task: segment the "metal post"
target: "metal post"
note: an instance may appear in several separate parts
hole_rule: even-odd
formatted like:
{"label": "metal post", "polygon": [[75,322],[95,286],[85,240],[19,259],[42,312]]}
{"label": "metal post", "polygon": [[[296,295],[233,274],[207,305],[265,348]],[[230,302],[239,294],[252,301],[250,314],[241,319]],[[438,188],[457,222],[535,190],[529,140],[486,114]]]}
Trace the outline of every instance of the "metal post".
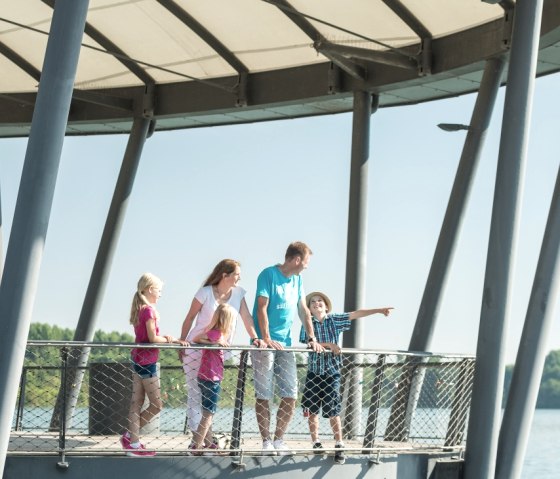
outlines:
{"label": "metal post", "polygon": [[465,463],[465,479],[493,479],[495,472],[498,432],[501,415],[501,405],[505,363],[505,333],[509,310],[511,287],[511,272],[515,248],[515,240],[519,214],[518,207],[528,139],[542,10],[542,0],[517,0],[514,20],[512,45],[499,154],[487,259],[477,346],[477,360],[474,377],[472,402],[469,423]]}
{"label": "metal post", "polygon": [[243,412],[245,393],[246,376],[247,370],[249,352],[245,350],[241,352],[240,358],[235,399],[234,414],[232,426],[232,437],[230,449],[239,449],[241,442],[241,435]]}
{"label": "metal post", "polygon": [[504,57],[495,57],[487,61],[474,108],[448,204],[426,284],[409,346],[409,351],[427,351],[430,347],[433,333],[450,265],[473,180],[492,115],[504,67],[505,61]]}
{"label": "metal post", "polygon": [[0,281],[2,276],[4,264],[3,245],[3,239],[2,226],[3,228],[2,219],[1,196],[1,188],[0,191]]}
{"label": "metal post", "polygon": [[467,359],[463,359],[459,364],[459,370],[455,385],[450,414],[447,428],[446,437],[444,445],[447,447],[459,446],[463,443],[467,419],[468,408],[470,404],[471,390],[470,385],[472,381],[474,366],[474,361]]}
{"label": "metal post", "polygon": [[559,169],[532,289],[510,388],[499,437],[496,473],[497,479],[513,479],[521,477],[522,467],[546,356],[546,345],[551,325],[555,319],[554,310],[560,285],[560,169]]}
{"label": "metal post", "polygon": [[[66,410],[65,406],[66,406],[65,402],[67,397],[67,390],[66,390],[68,383],[68,366],[69,348],[65,346],[60,349],[61,363],[61,372],[60,370],[63,405],[62,411]],[[68,464],[65,459],[66,445],[66,422],[67,416],[63,414],[60,421],[61,425],[59,433],[59,457],[60,459],[57,464],[59,468],[68,468]]]}
{"label": "metal post", "polygon": [[371,398],[367,421],[363,442],[364,453],[370,454],[374,444],[376,435],[379,412],[381,404],[381,393],[385,376],[386,360],[386,355],[382,354],[379,357],[375,367],[374,379],[372,383],[372,389]]}
{"label": "metal post", "polygon": [[[151,119],[146,118],[135,118],[117,181],[103,232],[74,337],[74,341],[82,341],[91,342],[94,336],[96,320],[103,294],[109,274],[109,270],[122,226],[144,144],[148,134]],[[66,415],[66,424],[71,424],[74,409],[77,401],[89,355],[89,348],[73,348],[69,357],[69,365],[67,378],[69,383]],[[62,398],[60,392],[52,418],[50,429],[57,430],[59,426],[60,407]]]}
{"label": "metal post", "polygon": [[[425,351],[429,350],[445,285],[467,202],[493,111],[504,67],[505,61],[504,57],[495,57],[487,61],[472,115],[445,215],[415,324],[409,345],[409,351]],[[416,371],[408,368],[404,370],[413,374],[400,382],[403,386],[393,404],[390,423],[387,429],[390,433],[387,439],[402,441],[407,439],[411,420],[414,415],[419,395],[423,384],[425,369]]]}
{"label": "metal post", "polygon": [[[367,191],[369,148],[369,137],[371,114],[377,109],[378,97],[364,91],[354,92],[354,101],[349,204],[345,304],[345,311],[352,311],[363,305],[363,300],[365,289],[367,227]],[[361,409],[361,396],[360,377],[363,371],[359,364],[360,358],[355,354],[343,372],[343,397],[346,398],[343,421],[343,432],[346,437],[351,437],[355,435]],[[355,320],[351,330],[345,333],[343,340],[344,347],[361,348],[363,328],[361,320]]]}
{"label": "metal post", "polygon": [[0,370],[0,475],[4,468],[19,380],[24,360],[25,346],[29,328],[56,180],[65,133],[82,38],[84,30],[89,0],[56,0],[34,112],[6,259],[0,290],[0,362],[3,366]]}
{"label": "metal post", "polygon": [[[377,110],[378,98],[365,91],[354,92],[353,126],[352,140],[349,203],[347,244],[346,277],[345,298],[344,305],[345,311],[353,311],[362,306],[365,290],[365,285],[367,250],[367,192],[370,131],[371,115]],[[363,326],[361,320],[354,320],[352,329],[344,334],[343,347],[361,347]]]}
{"label": "metal post", "polygon": [[23,367],[20,381],[19,392],[19,396],[17,402],[17,409],[15,425],[15,431],[23,431],[23,419],[25,407],[26,394],[27,372],[27,368]]}

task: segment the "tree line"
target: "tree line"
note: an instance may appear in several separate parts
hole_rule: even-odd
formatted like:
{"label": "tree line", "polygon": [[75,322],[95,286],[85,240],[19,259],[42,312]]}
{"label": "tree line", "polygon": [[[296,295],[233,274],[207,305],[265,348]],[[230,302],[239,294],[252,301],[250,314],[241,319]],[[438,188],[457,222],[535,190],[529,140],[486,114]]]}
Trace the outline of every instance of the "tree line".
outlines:
{"label": "tree line", "polygon": [[[546,357],[538,395],[536,407],[543,409],[560,409],[560,350],[549,351]],[[510,388],[513,371],[513,365],[506,366],[505,379],[505,383],[504,406]]]}
{"label": "tree line", "polygon": [[[546,358],[537,401],[536,408],[560,409],[560,350],[550,351]],[[184,399],[184,388],[182,374],[176,350],[162,350],[160,356],[160,363],[162,367],[177,367],[177,371],[171,371],[167,374],[162,376],[162,393],[168,397],[169,405],[178,406]],[[72,341],[74,334],[74,329],[60,327],[43,323],[32,323],[30,329],[28,340]],[[128,360],[128,350],[113,348],[92,348],[89,358],[90,362],[120,362]],[[60,364],[58,351],[52,348],[47,349],[28,351],[26,358],[26,365],[56,365]],[[94,342],[109,343],[134,343],[134,337],[128,333],[108,332],[97,330],[94,336]],[[224,391],[233,391],[225,394],[225,402],[233,403],[235,387],[236,374],[226,374],[224,381]],[[510,387],[513,370],[513,365],[506,366],[504,389],[504,405]],[[43,382],[44,378],[36,382],[46,386],[50,381]],[[435,375],[433,379],[434,385],[437,381]],[[246,385],[251,389],[251,381]],[[253,397],[249,392],[248,397]]]}

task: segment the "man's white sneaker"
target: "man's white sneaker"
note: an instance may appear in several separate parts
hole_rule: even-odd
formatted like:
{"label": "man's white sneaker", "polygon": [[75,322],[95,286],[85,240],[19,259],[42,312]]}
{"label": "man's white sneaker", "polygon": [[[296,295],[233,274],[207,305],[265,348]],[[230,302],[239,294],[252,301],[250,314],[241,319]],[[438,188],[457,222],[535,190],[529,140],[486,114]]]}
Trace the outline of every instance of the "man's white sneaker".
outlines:
{"label": "man's white sneaker", "polygon": [[262,451],[263,455],[276,455],[276,450],[271,440],[264,440],[263,442]]}
{"label": "man's white sneaker", "polygon": [[277,456],[278,455],[293,455],[293,451],[289,449],[289,448],[286,444],[282,439],[278,439],[273,442],[273,446],[276,451]]}

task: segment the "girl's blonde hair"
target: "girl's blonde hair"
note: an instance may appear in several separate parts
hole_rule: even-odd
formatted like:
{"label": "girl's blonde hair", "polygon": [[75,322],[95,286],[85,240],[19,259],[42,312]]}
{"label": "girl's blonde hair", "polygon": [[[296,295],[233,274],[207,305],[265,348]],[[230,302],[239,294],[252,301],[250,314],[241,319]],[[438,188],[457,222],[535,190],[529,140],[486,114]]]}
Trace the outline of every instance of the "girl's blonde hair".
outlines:
{"label": "girl's blonde hair", "polygon": [[[146,291],[151,287],[159,289],[163,286],[163,281],[156,276],[150,273],[144,273],[140,278],[137,285],[137,290],[133,297],[130,316],[130,323],[135,327],[138,323],[140,310],[146,306],[151,305],[145,295]],[[159,316],[156,310],[156,318]]]}
{"label": "girl's blonde hair", "polygon": [[219,330],[223,336],[228,336],[232,328],[233,324],[238,313],[235,309],[228,304],[224,303],[219,305],[215,311],[211,321],[206,330],[207,331],[214,329]]}

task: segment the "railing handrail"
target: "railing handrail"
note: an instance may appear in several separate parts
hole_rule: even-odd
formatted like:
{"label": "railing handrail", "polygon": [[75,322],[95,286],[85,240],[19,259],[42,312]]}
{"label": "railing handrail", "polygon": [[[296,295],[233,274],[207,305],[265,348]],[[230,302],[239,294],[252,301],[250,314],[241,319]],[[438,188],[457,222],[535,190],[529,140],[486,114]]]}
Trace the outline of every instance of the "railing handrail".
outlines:
{"label": "railing handrail", "polygon": [[[355,442],[345,445],[346,452],[359,451],[363,453],[403,450],[463,450],[475,357],[470,355],[346,348],[341,351],[347,357],[341,361],[341,418],[346,438]],[[14,430],[24,431],[24,417],[28,392],[26,386],[28,372],[36,370],[59,370],[58,395],[50,393],[54,404],[45,408],[42,397],[25,415],[33,421],[43,407],[51,417],[48,433],[59,433],[57,450],[62,459],[67,453],[76,454],[81,435],[107,435],[107,442],[116,433],[112,424],[125,424],[127,411],[120,411],[131,392],[126,390],[130,367],[130,349],[135,348],[172,349],[177,351],[186,348],[178,344],[143,344],[124,342],[97,342],[50,340],[32,340],[27,342],[28,350],[36,349],[40,360],[36,363],[32,352],[25,355],[29,362],[23,366]],[[228,419],[220,425],[229,429],[220,429],[230,454],[243,454],[249,451],[259,452],[259,432],[254,427],[256,411],[254,384],[249,382],[248,368],[253,368],[253,356],[250,352],[268,351],[248,345],[227,346],[196,344],[187,349],[216,349],[236,351],[224,365],[229,372],[223,387],[230,392],[227,397]],[[176,394],[184,394],[181,380],[174,382],[177,372],[170,372],[163,392],[174,398],[173,407],[186,417],[182,435],[186,434],[188,413],[183,399],[178,403]],[[180,452],[173,438],[176,430],[172,428],[157,436],[157,441],[166,441],[156,446],[163,453]],[[296,366],[300,376],[312,358],[306,355],[313,351],[305,347],[286,347],[285,351],[296,352]],[[184,370],[186,362],[180,361],[178,355],[166,353],[160,357],[162,370]],[[79,398],[87,408],[87,433],[83,432],[83,416],[73,415]],[[307,435],[302,419],[294,428],[292,440]],[[88,377],[89,385],[86,400],[80,395],[82,377]],[[95,447],[86,449],[93,453],[118,452],[112,447]],[[96,424],[103,424],[103,418],[110,418],[111,427],[93,429]],[[105,399],[114,397],[120,398],[115,405],[105,406]],[[293,448],[300,453],[310,453],[301,444]],[[46,348],[58,350],[60,354],[44,354]],[[76,428],[72,422],[78,417],[82,425]],[[67,443],[68,437],[74,437],[78,442]],[[110,349],[120,349],[114,353],[105,353]],[[28,441],[25,433],[18,439]],[[41,382],[47,376],[35,376]],[[36,378],[29,384],[38,385]],[[107,368],[104,362],[116,366]],[[386,445],[379,446],[377,441],[382,441]],[[404,444],[413,441],[413,446]]]}
{"label": "railing handrail", "polygon": [[[247,345],[231,345],[227,347],[202,344],[193,345],[186,347],[179,344],[154,343],[99,342],[77,341],[47,340],[29,340],[26,345],[33,346],[82,347],[109,348],[134,348],[167,349],[219,349],[237,351],[253,351],[258,349],[253,346]],[[449,353],[396,350],[387,350],[356,348],[342,348],[340,353],[349,354],[364,354],[409,356],[430,358],[431,357],[443,357],[454,358],[475,359],[475,355],[463,353]],[[312,352],[311,349],[304,347],[285,347],[284,350],[293,352],[308,353]]]}

